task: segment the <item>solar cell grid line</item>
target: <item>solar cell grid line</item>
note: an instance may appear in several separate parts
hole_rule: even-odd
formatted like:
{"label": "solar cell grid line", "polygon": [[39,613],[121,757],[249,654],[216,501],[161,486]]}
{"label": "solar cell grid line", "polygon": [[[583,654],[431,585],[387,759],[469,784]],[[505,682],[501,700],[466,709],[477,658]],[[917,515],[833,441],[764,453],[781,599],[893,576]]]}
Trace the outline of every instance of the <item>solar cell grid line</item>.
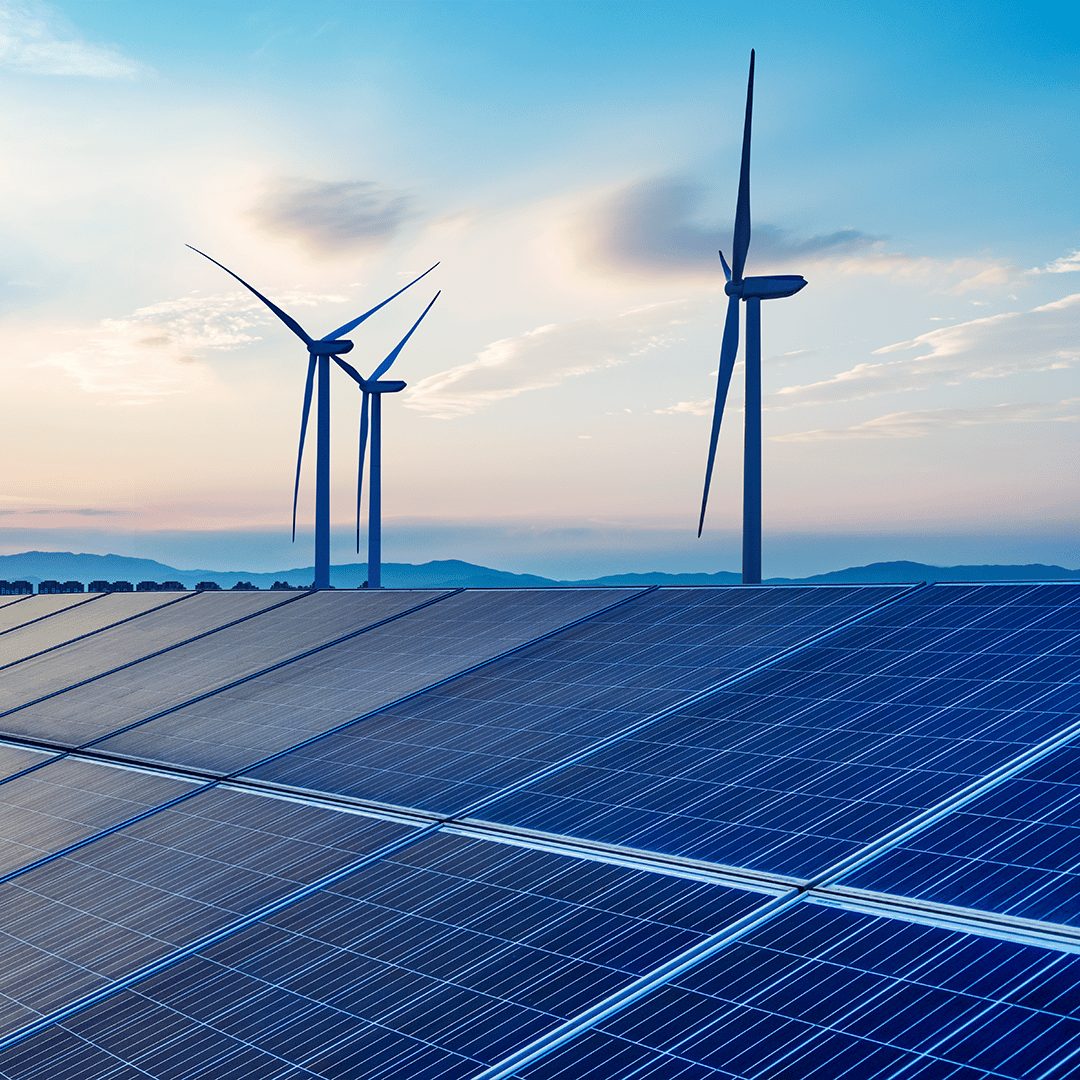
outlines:
{"label": "solar cell grid line", "polygon": [[802,903],[645,999],[548,1056],[511,1073],[480,1073],[485,1080],[506,1076],[524,1080],[565,1080],[589,1075],[592,1066],[607,1080],[657,1080],[676,1077],[698,1080],[871,1080],[1037,1078],[1068,1077],[1080,1050],[1080,956]]}
{"label": "solar cell grid line", "polygon": [[193,594],[174,604],[148,612],[136,620],[113,627],[7,670],[0,682],[0,729],[16,735],[35,735],[15,715],[19,710],[176,647],[239,622],[256,617],[269,608],[297,602],[310,594],[294,594],[282,600],[279,594],[261,594],[257,592],[223,593],[202,592]]}
{"label": "solar cell grid line", "polygon": [[108,992],[112,984],[222,931],[340,870],[417,834],[415,827],[274,797],[210,787],[0,884],[0,1037],[10,1037],[26,1026],[91,994]]}
{"label": "solar cell grid line", "polygon": [[302,602],[292,602],[260,613],[257,622],[245,621],[233,624],[48,699],[24,709],[18,718],[24,731],[84,748],[114,733],[125,730],[342,641],[446,597],[452,593],[435,590],[364,590],[352,592],[315,592],[302,594]]}
{"label": "solar cell grid line", "polygon": [[[151,1077],[176,1076],[191,1044],[215,1045],[217,1057],[198,1063],[206,1076],[240,1056],[250,1075],[270,1075],[283,1059],[301,1074],[319,1077],[468,1076],[541,1030],[678,949],[705,936],[707,928],[760,906],[760,895],[497,843],[428,832],[428,836],[184,958],[81,1009],[55,1012],[50,1023],[29,1025],[0,1046],[0,1075],[24,1075],[16,1063],[32,1064],[55,1038],[58,1022],[78,1040],[74,1054],[96,1047]],[[135,1017],[142,1028],[177,1034],[174,1038],[132,1041],[130,1024]]]}
{"label": "solar cell grid line", "polygon": [[16,628],[0,636],[0,670],[14,664],[138,617],[148,611],[175,603],[186,594],[180,596],[158,593],[112,593],[93,597],[96,603],[80,605],[67,609],[53,617]]}
{"label": "solar cell grid line", "polygon": [[121,825],[134,820],[150,811],[199,790],[204,782],[60,756],[42,763],[31,763],[0,784],[0,882]]}
{"label": "solar cell grid line", "polygon": [[451,814],[605,739],[739,672],[770,659],[783,649],[903,591],[897,587],[820,588],[789,587],[710,589],[661,588],[588,619],[481,668],[280,755],[245,774],[269,782]]}
{"label": "solar cell grid line", "polygon": [[103,594],[37,594],[22,597],[0,598],[13,600],[13,604],[6,604],[0,607],[0,641],[3,635],[26,624],[46,618],[71,608],[99,600]]}
{"label": "solar cell grid line", "polygon": [[[941,634],[954,651],[937,653],[935,674],[914,681],[905,677],[904,662],[886,648],[877,671],[867,671],[866,656],[876,639],[867,631],[877,617],[831,636],[829,642],[794,651],[738,683],[645,728],[486,805],[481,816],[494,822],[809,879],[1030,750],[1068,724],[1075,715],[1062,701],[1059,684],[1038,682],[1038,668],[1047,658],[1018,651],[1011,672],[1023,678],[1009,682],[1001,675],[990,683],[963,677],[962,642],[953,623],[972,625],[989,614],[997,623],[1014,615],[998,603],[983,608],[966,603],[966,617],[945,606],[938,618]],[[1055,636],[1058,653],[1075,653],[1080,634],[1062,629]],[[882,614],[883,621],[897,621],[909,600],[902,599]],[[1002,649],[1024,631],[1012,627],[1000,639]],[[1029,608],[1028,625],[1038,630],[1041,609]],[[1075,605],[1080,592],[1065,586],[1064,600]],[[851,641],[854,676],[843,671]],[[923,606],[930,588],[909,598]],[[889,676],[897,677],[894,692],[887,690]]]}
{"label": "solar cell grid line", "polygon": [[886,853],[878,859],[838,880],[853,888],[903,894],[915,898],[1080,927],[1080,746],[1064,746]]}
{"label": "solar cell grid line", "polygon": [[541,589],[533,590],[465,590],[362,635],[181,708],[94,745],[99,752],[231,776],[286,749],[410,695],[612,605],[634,598],[640,590],[580,589]]}

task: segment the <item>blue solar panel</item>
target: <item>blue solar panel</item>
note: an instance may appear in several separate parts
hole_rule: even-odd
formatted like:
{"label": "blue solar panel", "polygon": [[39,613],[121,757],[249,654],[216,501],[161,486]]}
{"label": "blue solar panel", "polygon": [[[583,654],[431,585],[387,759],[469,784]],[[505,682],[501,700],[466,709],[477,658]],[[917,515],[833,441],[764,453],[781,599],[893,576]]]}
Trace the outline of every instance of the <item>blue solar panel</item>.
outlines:
{"label": "blue solar panel", "polygon": [[1070,746],[1057,752],[857,872],[844,878],[842,884],[1033,919],[1080,925],[1080,747]]}
{"label": "blue solar panel", "polygon": [[889,1080],[972,1080],[1067,1077],[1075,1066],[1080,1048],[1080,956],[878,917],[802,904],[542,1060],[513,1074],[521,1080],[567,1080],[595,1076],[610,1080]]}
{"label": "blue solar panel", "polygon": [[143,966],[216,932],[371,852],[414,831],[407,826],[265,796],[211,788],[0,884],[0,1037],[137,971]]}
{"label": "blue solar panel", "polygon": [[1080,586],[984,586],[940,586],[916,592],[821,643],[791,654],[753,676],[484,808],[481,816],[492,821],[808,879],[1075,719],[1080,685],[1071,681],[1080,670]]}
{"label": "blue solar panel", "polygon": [[569,589],[479,590],[459,593],[353,638],[102,741],[97,748],[110,753],[227,774],[242,770],[296,744],[550,632],[635,594],[633,590]]}
{"label": "blue solar panel", "polygon": [[760,589],[661,589],[636,598],[492,664],[292,752],[253,771],[250,775],[279,783],[445,813],[453,812],[650,715],[769,657],[827,627],[837,624],[903,592],[895,587],[810,588],[776,587]]}
{"label": "blue solar panel", "polygon": [[761,902],[761,897],[720,886],[442,833],[429,837],[147,979],[0,1053],[0,1076],[25,1078],[47,1062],[53,1080],[107,1076],[119,1065],[140,1070],[130,1074],[163,1078],[236,1076],[401,1077],[466,1077],[505,1054]]}
{"label": "blue solar panel", "polygon": [[0,783],[0,878],[164,804],[198,790],[198,784],[184,778],[159,775],[63,757]]}

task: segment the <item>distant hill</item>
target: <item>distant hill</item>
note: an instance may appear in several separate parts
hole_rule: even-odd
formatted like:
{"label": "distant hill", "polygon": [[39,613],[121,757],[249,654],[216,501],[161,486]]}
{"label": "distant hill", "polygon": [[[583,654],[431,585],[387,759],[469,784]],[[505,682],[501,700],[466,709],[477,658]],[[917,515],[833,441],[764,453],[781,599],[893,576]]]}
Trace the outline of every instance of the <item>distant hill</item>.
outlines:
{"label": "distant hill", "polygon": [[[89,581],[98,580],[157,581],[176,580],[191,588],[200,581],[214,581],[225,589],[243,580],[263,589],[282,579],[295,586],[310,586],[315,570],[309,566],[262,573],[249,571],[183,570],[155,561],[121,556],[32,551],[0,557],[0,580],[28,580],[35,584],[44,579]],[[559,581],[535,575],[510,573],[457,560],[434,560],[421,565],[389,563],[382,566],[383,583],[390,587],[437,588],[471,587],[638,586],[730,585],[740,583],[739,573],[688,574],[651,573],[611,575],[589,580]],[[968,565],[940,567],[908,561],[873,563],[798,579],[772,577],[767,584],[899,583],[935,581],[1080,580],[1080,571],[1039,564],[1017,565]],[[366,562],[331,566],[331,582],[338,588],[360,588],[367,575]]]}

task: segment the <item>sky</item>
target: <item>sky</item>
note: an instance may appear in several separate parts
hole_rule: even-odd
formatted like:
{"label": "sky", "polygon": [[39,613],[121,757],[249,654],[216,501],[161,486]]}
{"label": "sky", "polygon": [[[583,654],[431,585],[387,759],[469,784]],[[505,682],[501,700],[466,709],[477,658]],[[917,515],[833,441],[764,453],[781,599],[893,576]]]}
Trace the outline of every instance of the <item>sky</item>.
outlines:
{"label": "sky", "polygon": [[[58,549],[156,558],[173,566],[262,571],[311,565],[314,454],[305,459],[296,544],[288,529],[306,356],[301,344],[232,279],[183,245],[199,246],[289,310],[317,338],[368,308],[438,261],[437,270],[355,331],[351,361],[369,374],[440,289],[441,297],[390,373],[409,386],[384,402],[384,561],[458,559],[564,579],[628,572],[737,570],[740,564],[742,363],[732,381],[703,538],[695,537],[725,303],[717,249],[730,250],[749,49],[757,53],[749,273],[803,273],[810,285],[796,296],[762,306],[764,575],[800,576],[876,561],[1079,564],[1077,453],[1080,418],[1080,14],[1074,4],[1026,2],[734,4],[718,0],[415,0],[268,2],[81,0],[49,4],[0,0],[0,355],[5,387],[0,439],[0,553]],[[333,562],[363,561],[354,551],[358,392],[344,375],[332,386]]]}

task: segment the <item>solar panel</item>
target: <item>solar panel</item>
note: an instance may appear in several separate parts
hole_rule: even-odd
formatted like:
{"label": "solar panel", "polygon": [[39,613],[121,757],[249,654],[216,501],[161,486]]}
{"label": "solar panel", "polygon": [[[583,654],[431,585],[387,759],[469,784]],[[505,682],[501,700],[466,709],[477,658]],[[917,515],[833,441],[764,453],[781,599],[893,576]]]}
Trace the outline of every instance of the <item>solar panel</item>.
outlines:
{"label": "solar panel", "polygon": [[765,1080],[864,1080],[907,1077],[959,1080],[1066,1076],[1080,1048],[1080,956],[878,917],[802,904],[538,1063],[511,1074],[524,1080],[570,1080],[591,1075],[611,1080]]}
{"label": "solar panel", "polygon": [[0,784],[0,876],[10,873],[198,788],[191,781],[64,757]]}
{"label": "solar panel", "polygon": [[113,593],[95,598],[94,602],[65,609],[49,618],[20,627],[0,636],[0,668],[82,637],[177,600],[176,594],[154,593]]}
{"label": "solar panel", "polygon": [[17,596],[0,598],[11,602],[0,606],[0,634],[38,619],[47,617],[77,605],[100,599],[97,594],[86,595],[82,594],[40,594],[22,597]]}
{"label": "solar panel", "polygon": [[51,1078],[110,1076],[93,1056],[100,1049],[112,1068],[122,1063],[152,1077],[181,1076],[197,1062],[199,1076],[265,1076],[280,1076],[363,1077],[466,1077],[665,958],[704,937],[708,929],[761,904],[760,896],[716,885],[441,833],[425,839],[73,1016],[63,1026],[74,1038],[59,1034],[56,1026],[0,1054],[0,1075],[25,1077],[48,1056]]}
{"label": "solar panel", "polygon": [[1077,586],[937,586],[911,595],[824,641],[787,656],[770,667],[482,810],[486,820],[808,879],[1074,719],[1060,687],[1076,671],[1080,590]]}
{"label": "solar panel", "polygon": [[137,758],[188,766],[224,774],[250,766],[305,739],[346,722],[634,594],[634,590],[544,589],[536,590],[478,590],[459,593],[426,608],[100,743],[99,750]]}
{"label": "solar panel", "polygon": [[0,884],[0,1037],[133,973],[148,964],[220,930],[373,851],[414,831],[409,826],[249,793],[207,788],[192,797]]}
{"label": "solar panel", "polygon": [[1080,925],[1080,747],[1070,746],[1060,750],[852,875],[842,879],[844,885],[1040,920]]}
{"label": "solar panel", "polygon": [[57,757],[56,753],[28,748],[0,742],[0,781],[29,769],[33,768]]}
{"label": "solar panel", "polygon": [[240,622],[65,692],[24,710],[17,718],[23,731],[70,745],[86,745],[113,732],[218,689],[447,594],[439,591],[364,590],[350,593],[317,592],[303,595],[298,599],[260,614],[257,620]]}
{"label": "solar panel", "polygon": [[[398,604],[404,592],[313,594],[17,713],[39,746],[0,742],[0,1077],[38,1080],[322,1077],[326,1080],[563,1080],[679,1077],[683,1080],[1064,1080],[1080,1057],[1079,746],[1063,745],[1080,705],[1080,585],[1029,583],[901,587],[485,591],[458,593],[295,660],[361,622],[348,613]],[[183,707],[100,742],[97,749],[164,762],[160,773],[47,754],[48,739],[93,730],[183,699]],[[280,753],[228,786],[189,782],[170,763],[222,773]],[[335,799],[394,802],[408,814],[344,813]],[[231,672],[256,672],[279,656],[284,664],[193,703]],[[104,630],[4,671],[7,675],[115,633]],[[621,1007],[583,1032],[582,1018],[614,992]],[[677,955],[681,974],[665,983],[657,975]],[[168,609],[178,616],[205,597],[190,597]],[[535,1039],[548,1056],[519,1057]],[[283,797],[255,793],[269,781]],[[567,1024],[579,1034],[554,1045]],[[732,868],[713,874],[699,860]]]}
{"label": "solar panel", "polygon": [[50,731],[45,721],[7,712],[188,640],[283,602],[280,593],[261,592],[218,593],[204,592],[189,595],[178,603],[151,611],[132,621],[110,628],[51,652],[28,659],[4,672],[0,685],[0,729],[14,734],[63,739],[63,731]]}
{"label": "solar panel", "polygon": [[660,589],[640,596],[496,662],[274,760],[252,772],[251,776],[284,784],[445,813],[455,812],[487,795],[738,672],[831,625],[838,623],[904,591],[891,587],[815,588],[776,587],[761,589]]}

